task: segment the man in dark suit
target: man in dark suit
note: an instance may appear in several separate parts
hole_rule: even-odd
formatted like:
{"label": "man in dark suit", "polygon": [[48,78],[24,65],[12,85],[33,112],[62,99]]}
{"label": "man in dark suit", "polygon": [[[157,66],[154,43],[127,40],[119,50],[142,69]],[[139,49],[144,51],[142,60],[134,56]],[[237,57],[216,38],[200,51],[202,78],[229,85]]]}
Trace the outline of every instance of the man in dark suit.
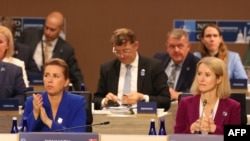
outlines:
{"label": "man in dark suit", "polygon": [[171,79],[173,75],[172,70],[175,69],[172,65],[177,65],[177,68],[175,74],[174,82],[170,82],[168,80],[168,83],[170,87],[172,85],[170,83],[173,83],[172,87],[169,88],[172,100],[178,99],[178,95],[183,92],[189,92],[189,90],[193,82],[195,76],[196,70],[196,64],[198,63],[199,59],[199,58],[193,55],[190,51],[191,46],[189,42],[189,37],[187,32],[181,29],[173,29],[168,33],[165,46],[166,46],[166,52],[159,52],[154,55],[154,58],[161,60],[164,64],[165,71],[168,76],[169,80]]}
{"label": "man in dark suit", "polygon": [[22,70],[21,67],[19,67],[13,64],[0,61],[0,99],[16,99],[19,101],[19,105],[23,105],[24,104],[25,96],[24,94],[27,90],[25,84],[23,80]]}
{"label": "man in dark suit", "polygon": [[45,24],[43,30],[40,30],[36,28],[27,28],[22,32],[21,37],[17,40],[20,42],[28,45],[32,47],[32,49],[33,57],[37,66],[42,73],[43,69],[43,65],[46,60],[46,59],[55,58],[60,58],[64,60],[68,65],[70,69],[70,80],[72,84],[73,82],[74,89],[78,91],[79,90],[81,89],[81,83],[83,83],[83,76],[81,71],[79,67],[78,66],[74,51],[70,44],[59,36],[62,31],[63,31],[64,23],[64,18],[62,14],[62,13],[56,11],[51,13],[46,17],[46,19]]}
{"label": "man in dark suit", "polygon": [[[149,58],[139,55],[137,51],[139,47],[139,43],[136,39],[136,37],[133,31],[124,27],[119,29],[115,30],[111,38],[113,49],[113,53],[116,55],[117,59],[111,61],[101,65],[99,82],[97,90],[94,95],[94,99],[95,109],[101,109],[108,105],[109,101],[118,102],[116,103],[122,104],[135,105],[138,101],[153,102],[157,102],[157,108],[165,108],[165,110],[168,110],[170,106],[170,95],[168,90],[167,79],[162,63],[158,59]],[[126,84],[129,84],[129,91],[124,92]],[[130,78],[128,82],[126,82],[128,76]],[[126,68],[129,64],[130,69]],[[128,75],[128,70],[130,73]]]}

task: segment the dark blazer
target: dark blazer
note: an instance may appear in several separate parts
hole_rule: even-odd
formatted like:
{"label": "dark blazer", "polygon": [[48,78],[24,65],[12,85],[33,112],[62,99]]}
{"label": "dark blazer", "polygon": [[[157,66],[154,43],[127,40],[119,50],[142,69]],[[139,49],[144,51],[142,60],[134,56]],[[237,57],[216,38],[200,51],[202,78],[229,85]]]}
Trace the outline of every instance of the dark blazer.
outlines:
{"label": "dark blazer", "polygon": [[24,95],[27,90],[23,80],[23,75],[21,67],[19,67],[15,65],[10,63],[0,62],[0,99],[16,99],[19,101],[19,105],[23,105],[24,104],[25,96],[26,95]]}
{"label": "dark blazer", "polygon": [[[163,65],[162,64],[159,60],[151,58],[147,58],[139,55],[139,61],[137,89],[138,92],[149,95],[149,101],[157,102],[157,107],[160,108],[165,108],[165,110],[168,110],[170,106],[170,98],[169,89],[167,83],[167,76],[164,71]],[[121,62],[117,59],[114,60],[101,65],[100,72],[100,76],[97,90],[94,96],[95,109],[100,109],[101,107],[101,102],[108,92],[113,92],[111,93],[117,94],[118,90],[118,85],[120,69]],[[141,70],[145,69],[145,75],[141,75]]]}
{"label": "dark blazer", "polygon": [[[23,117],[27,117],[28,125],[29,129],[27,129],[31,132],[38,131],[42,131],[46,132],[60,130],[60,132],[85,132],[86,128],[84,127],[67,130],[64,128],[71,128],[79,126],[83,126],[86,125],[86,116],[85,105],[85,101],[84,97],[75,94],[71,94],[71,93],[64,91],[63,96],[59,106],[58,109],[55,119],[53,119],[51,105],[49,101],[47,92],[44,92],[41,94],[43,99],[43,106],[49,118],[52,119],[52,125],[51,129],[46,126],[41,120],[39,117],[36,121],[34,118],[33,111],[33,105],[32,100],[33,102],[33,96],[29,96],[26,101],[25,103],[25,107],[23,115]],[[62,122],[58,122],[61,118]]]}
{"label": "dark blazer", "polygon": [[[192,54],[193,53],[188,53],[188,54],[182,66],[179,78],[177,82],[177,84],[175,90],[179,92],[189,92],[189,91],[194,79],[196,71],[196,66],[198,62],[200,59]],[[154,55],[154,58],[161,60],[163,63],[165,69],[168,65],[171,59],[169,55],[165,52],[159,52]]]}
{"label": "dark blazer", "polygon": [[[81,71],[79,67],[78,66],[77,59],[76,61],[74,50],[68,42],[59,37],[54,49],[53,52],[52,58],[60,58],[64,60],[68,65],[70,70],[70,81],[72,82],[75,89],[77,91],[81,90],[81,83],[83,83],[83,76]],[[17,40],[20,42],[29,45],[32,49],[32,53],[33,55],[36,48],[38,43],[42,40],[43,30],[40,30],[36,28],[26,28],[22,33],[19,39]],[[42,58],[42,53],[41,56]]]}
{"label": "dark blazer", "polygon": [[[190,96],[182,98],[180,103],[178,105],[175,124],[174,129],[174,133],[190,133],[190,127],[192,123],[196,121],[199,117],[199,115],[200,95],[196,95],[194,96]],[[239,125],[241,124],[241,120],[240,103],[239,103],[234,100],[230,98],[225,98],[227,99],[220,99],[217,111],[215,115],[214,121],[216,125],[216,129],[214,134],[224,134],[224,125]]]}
{"label": "dark blazer", "polygon": [[14,49],[15,51],[13,57],[20,59],[20,60],[24,61],[25,65],[25,68],[28,76],[32,74],[36,74],[39,70],[37,67],[33,58],[33,55],[32,48],[28,46],[25,44],[20,43],[18,42],[14,42]]}

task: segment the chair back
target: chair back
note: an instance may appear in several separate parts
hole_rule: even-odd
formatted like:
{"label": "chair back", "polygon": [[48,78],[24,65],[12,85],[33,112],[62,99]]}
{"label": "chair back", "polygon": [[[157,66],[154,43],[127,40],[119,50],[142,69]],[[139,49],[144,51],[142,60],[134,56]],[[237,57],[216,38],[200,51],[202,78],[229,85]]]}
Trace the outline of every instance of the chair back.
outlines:
{"label": "chair back", "polygon": [[246,97],[245,93],[231,93],[230,98],[234,99],[235,100],[240,103],[241,107],[241,123],[242,125],[246,125],[247,124],[247,120],[246,107]]}
{"label": "chair back", "polygon": [[71,93],[83,96],[85,100],[86,115],[87,117],[86,125],[90,125],[86,127],[86,132],[92,132],[92,128],[91,125],[93,121],[92,108],[92,93],[88,91],[72,91]]}

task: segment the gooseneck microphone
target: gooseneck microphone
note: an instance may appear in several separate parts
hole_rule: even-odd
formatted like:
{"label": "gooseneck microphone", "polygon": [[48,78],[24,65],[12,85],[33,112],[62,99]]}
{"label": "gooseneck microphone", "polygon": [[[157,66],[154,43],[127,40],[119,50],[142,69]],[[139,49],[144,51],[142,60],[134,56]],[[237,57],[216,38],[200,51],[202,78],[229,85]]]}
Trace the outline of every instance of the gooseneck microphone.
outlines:
{"label": "gooseneck microphone", "polygon": [[106,125],[110,124],[110,121],[106,121],[104,122],[103,122],[92,124],[78,126],[67,128],[60,129],[56,130],[53,131],[56,132],[57,132],[69,130],[81,128],[92,126],[102,125]]}
{"label": "gooseneck microphone", "polygon": [[201,130],[202,119],[204,111],[204,109],[207,103],[207,101],[208,100],[204,99],[202,105],[203,107],[200,118],[201,118],[199,126],[199,131],[196,131],[193,133],[197,134],[201,134],[200,128]]}

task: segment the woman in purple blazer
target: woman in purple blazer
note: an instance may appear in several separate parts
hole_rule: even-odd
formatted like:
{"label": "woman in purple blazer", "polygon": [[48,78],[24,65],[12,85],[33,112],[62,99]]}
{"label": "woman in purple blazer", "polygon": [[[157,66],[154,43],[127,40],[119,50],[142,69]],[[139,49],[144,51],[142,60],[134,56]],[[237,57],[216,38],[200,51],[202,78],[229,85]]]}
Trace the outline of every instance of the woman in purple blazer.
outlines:
{"label": "woman in purple blazer", "polygon": [[220,134],[224,134],[224,125],[240,125],[241,120],[240,115],[241,117],[240,108],[240,104],[234,100],[229,98],[230,94],[230,84],[228,75],[225,63],[220,59],[213,57],[203,57],[197,65],[196,76],[191,88],[191,92],[194,93],[194,96],[187,97],[182,99],[179,103],[176,118],[176,122],[174,128],[174,133],[187,133]]}

